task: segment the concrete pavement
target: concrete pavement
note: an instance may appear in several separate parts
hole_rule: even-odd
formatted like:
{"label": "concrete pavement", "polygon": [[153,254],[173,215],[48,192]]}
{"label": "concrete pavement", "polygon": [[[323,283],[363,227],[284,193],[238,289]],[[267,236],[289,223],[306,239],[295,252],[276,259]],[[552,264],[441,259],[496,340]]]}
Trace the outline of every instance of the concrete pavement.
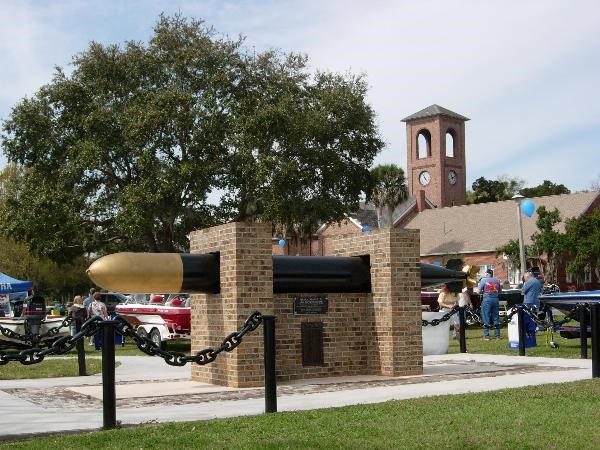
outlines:
{"label": "concrete pavement", "polygon": [[[368,376],[304,380],[278,384],[278,411],[304,410],[380,402],[426,396],[478,392],[540,384],[566,382],[591,378],[591,360],[523,357],[498,355],[450,354],[424,357],[424,375],[405,377]],[[196,420],[260,414],[264,412],[264,398],[262,389],[234,389],[190,381],[190,366],[178,367],[167,366],[162,359],[143,356],[116,357],[121,364],[116,370],[117,390],[117,419],[124,424]],[[98,429],[102,427],[101,376],[0,381],[0,437],[64,431]]]}

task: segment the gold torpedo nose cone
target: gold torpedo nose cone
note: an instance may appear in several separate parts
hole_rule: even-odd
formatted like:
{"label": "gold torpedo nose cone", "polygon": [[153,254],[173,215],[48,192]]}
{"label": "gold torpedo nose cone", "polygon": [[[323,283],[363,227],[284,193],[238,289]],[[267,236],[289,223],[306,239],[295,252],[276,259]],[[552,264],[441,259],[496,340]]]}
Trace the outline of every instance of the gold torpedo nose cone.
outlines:
{"label": "gold torpedo nose cone", "polygon": [[125,293],[176,293],[180,291],[183,277],[183,266],[180,256],[174,253],[142,253],[124,252],[104,256],[93,262],[87,270],[88,277],[97,285],[105,289]]}

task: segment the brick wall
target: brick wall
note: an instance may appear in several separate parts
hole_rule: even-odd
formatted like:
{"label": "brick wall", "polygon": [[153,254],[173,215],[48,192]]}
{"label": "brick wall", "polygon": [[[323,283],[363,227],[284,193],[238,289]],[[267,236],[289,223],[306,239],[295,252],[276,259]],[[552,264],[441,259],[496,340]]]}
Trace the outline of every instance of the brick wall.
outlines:
{"label": "brick wall", "polygon": [[314,245],[314,238],[309,239],[305,239],[298,241],[294,238],[290,238],[286,239],[286,243],[284,247],[279,246],[279,242],[280,238],[272,239],[272,255],[288,255],[292,256],[299,255],[307,255],[305,256],[318,255],[315,252],[318,247]]}
{"label": "brick wall", "polygon": [[[224,337],[240,328],[247,317],[253,310],[258,310],[265,314],[273,314],[271,232],[271,224],[245,223],[232,223],[190,233],[190,253],[220,252],[220,272],[221,292],[217,294],[200,294],[192,296],[192,336],[191,347],[192,353],[204,348],[218,346]],[[246,335],[241,346],[231,353],[222,352],[215,362],[204,366],[192,365],[192,380],[236,387],[262,386],[264,381],[262,327],[254,332]]]}
{"label": "brick wall", "polygon": [[[369,365],[372,348],[370,343],[372,339],[371,329],[372,323],[368,309],[368,294],[301,294],[305,297],[316,296],[326,296],[328,300],[328,314],[305,315],[297,316],[293,313],[294,294],[275,294],[277,373],[278,380],[285,380],[332,376],[347,376],[379,373]],[[323,366],[313,366],[303,367],[302,362],[302,346],[301,327],[303,322],[323,322],[323,344],[324,362]]]}
{"label": "brick wall", "polygon": [[346,219],[339,223],[334,223],[328,224],[326,228],[320,234],[311,236],[311,239],[306,239],[301,242],[297,242],[293,237],[286,240],[286,244],[283,248],[279,244],[279,238],[272,240],[272,255],[295,255],[316,256],[331,255],[331,241],[338,236],[349,234],[357,234],[363,232],[357,225]]}
{"label": "brick wall", "polygon": [[[406,123],[407,131],[407,176],[409,193],[416,196],[421,188],[425,190],[426,196],[438,207],[442,207],[466,204],[466,176],[465,153],[465,126],[463,120],[442,116],[437,116],[412,120]],[[422,130],[427,130],[431,134],[430,147],[430,155],[424,158],[418,158],[417,149],[417,137]],[[453,157],[446,157],[446,132],[450,129],[454,130],[454,146],[455,152]],[[420,173],[425,169],[431,174],[431,182],[423,187],[418,180]],[[457,182],[452,186],[448,181],[448,174],[451,169],[457,174]]]}
{"label": "brick wall", "polygon": [[319,234],[314,236],[309,240],[298,243],[293,239],[286,240],[286,244],[283,248],[279,244],[279,239],[272,240],[272,255],[292,255],[323,256],[332,254],[332,241],[336,238],[348,234],[358,234],[363,232],[360,228],[349,220],[343,220],[340,224],[334,223],[330,224]]}
{"label": "brick wall", "polygon": [[[295,294],[276,294],[274,298],[277,321],[277,378],[283,380],[315,377],[360,375],[373,374],[395,376],[418,374],[422,372],[421,309],[420,297],[419,236],[418,230],[384,229],[367,233],[357,232],[328,237],[332,256],[355,256],[370,255],[372,294],[327,294],[329,309],[328,314],[296,316],[292,313]],[[302,367],[302,352],[301,327],[302,322],[322,322],[324,335],[324,364],[319,366]]]}
{"label": "brick wall", "polygon": [[349,220],[345,220],[338,224],[334,223],[329,225],[320,235],[320,247],[321,255],[333,255],[333,242],[338,238],[342,236],[350,235],[354,236],[362,234],[362,230],[356,225]]}
{"label": "brick wall", "polygon": [[371,265],[372,294],[367,297],[367,313],[372,323],[368,340],[371,371],[383,375],[395,376],[422,373],[421,303],[420,298],[419,231],[406,229],[381,229],[373,232],[342,236],[333,242],[333,256],[353,256],[369,254]]}
{"label": "brick wall", "polygon": [[[393,376],[417,374],[422,372],[421,312],[420,302],[419,239],[418,230],[389,229],[342,235],[332,240],[332,254],[340,256],[370,255],[372,294],[327,294],[329,309],[325,315],[293,315],[294,294],[272,294],[272,248],[270,227],[260,224],[245,224],[235,223],[194,232],[190,237],[192,253],[220,252],[221,290],[220,294],[202,294],[192,296],[192,353],[207,347],[216,347],[227,334],[239,329],[246,317],[254,310],[276,315],[277,377],[282,380],[316,377],[374,374]],[[262,327],[244,337],[243,343],[230,353],[221,353],[214,362],[205,366],[192,365],[193,380],[237,387],[263,386]],[[324,365],[306,367],[302,365],[302,345],[301,328],[303,322],[322,322]]]}

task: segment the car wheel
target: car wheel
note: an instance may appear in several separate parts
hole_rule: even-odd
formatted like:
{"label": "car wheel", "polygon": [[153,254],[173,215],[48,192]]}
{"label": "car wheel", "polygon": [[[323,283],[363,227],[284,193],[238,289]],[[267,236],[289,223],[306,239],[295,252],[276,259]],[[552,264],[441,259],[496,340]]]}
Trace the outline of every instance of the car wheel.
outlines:
{"label": "car wheel", "polygon": [[148,338],[148,334],[146,330],[144,328],[140,327],[136,329],[136,331],[139,336],[144,338]]}
{"label": "car wheel", "polygon": [[155,328],[151,330],[150,334],[150,338],[156,346],[157,346],[161,349],[164,349],[166,346],[166,342],[162,342],[161,335],[158,329]]}

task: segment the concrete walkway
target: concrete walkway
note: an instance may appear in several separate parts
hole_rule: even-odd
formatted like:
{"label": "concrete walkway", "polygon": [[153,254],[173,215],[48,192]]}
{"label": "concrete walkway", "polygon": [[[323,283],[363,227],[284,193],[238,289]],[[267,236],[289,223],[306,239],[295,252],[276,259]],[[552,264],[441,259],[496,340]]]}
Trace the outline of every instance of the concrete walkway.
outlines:
{"label": "concrete walkway", "polygon": [[[478,392],[550,383],[560,383],[591,378],[591,360],[522,357],[498,355],[450,354],[424,357],[424,375],[407,377],[392,377],[370,376],[305,380],[278,385],[278,411],[303,410],[380,402],[426,396]],[[196,420],[260,414],[264,412],[264,398],[261,389],[233,389],[190,381],[190,366],[178,367],[167,366],[162,359],[143,356],[116,357],[121,364],[116,370],[117,390],[117,419],[124,424]],[[0,439],[32,434],[66,431],[98,429],[102,427],[101,376],[0,381]]]}

